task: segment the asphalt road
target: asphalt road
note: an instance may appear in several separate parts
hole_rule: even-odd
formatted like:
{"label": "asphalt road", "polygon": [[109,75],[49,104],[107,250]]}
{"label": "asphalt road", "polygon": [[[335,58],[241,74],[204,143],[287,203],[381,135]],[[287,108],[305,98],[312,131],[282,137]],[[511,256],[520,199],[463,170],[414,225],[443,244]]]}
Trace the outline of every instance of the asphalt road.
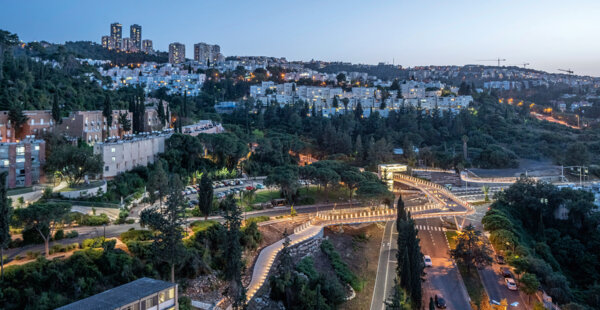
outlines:
{"label": "asphalt road", "polygon": [[424,255],[429,255],[432,259],[433,266],[425,268],[426,276],[426,280],[423,286],[423,296],[425,301],[425,306],[428,306],[429,298],[435,295],[442,296],[446,301],[447,305],[447,309],[455,309],[457,310],[470,309],[469,299],[468,294],[459,273],[458,269],[454,264],[449,255],[449,249],[445,233],[441,228],[441,219],[423,219],[421,220],[416,220],[416,224],[419,229],[418,236],[420,239],[421,250]]}
{"label": "asphalt road", "polygon": [[526,309],[525,299],[521,295],[520,291],[512,291],[508,289],[500,272],[500,265],[494,263],[492,266],[488,266],[478,271],[486,291],[491,301],[495,301],[499,302],[506,297],[509,305],[510,305],[516,302],[519,305],[510,306],[510,309],[518,310],[521,309]]}
{"label": "asphalt road", "polygon": [[395,221],[387,221],[385,227],[379,254],[378,266],[371,305],[370,310],[381,310],[385,309],[385,300],[389,297],[394,284],[394,280],[396,276],[396,268],[397,264],[396,260],[397,246],[397,235]]}

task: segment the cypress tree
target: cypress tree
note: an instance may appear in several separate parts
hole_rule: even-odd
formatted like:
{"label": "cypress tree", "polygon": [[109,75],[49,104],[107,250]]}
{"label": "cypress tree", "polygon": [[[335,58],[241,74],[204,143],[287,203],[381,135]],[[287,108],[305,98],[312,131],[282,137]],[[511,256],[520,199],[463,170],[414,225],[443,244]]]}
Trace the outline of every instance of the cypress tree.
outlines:
{"label": "cypress tree", "polygon": [[11,218],[12,208],[7,198],[6,179],[9,172],[5,171],[0,173],[0,277],[3,281],[4,274],[4,270],[3,249],[7,246],[11,239],[9,227]]}

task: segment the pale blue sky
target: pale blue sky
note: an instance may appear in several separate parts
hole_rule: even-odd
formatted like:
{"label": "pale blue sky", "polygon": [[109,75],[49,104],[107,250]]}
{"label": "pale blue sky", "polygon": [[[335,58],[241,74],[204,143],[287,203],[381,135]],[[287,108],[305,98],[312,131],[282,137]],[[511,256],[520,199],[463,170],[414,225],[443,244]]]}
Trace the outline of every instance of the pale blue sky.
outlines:
{"label": "pale blue sky", "polygon": [[284,57],[290,60],[335,60],[375,64],[382,61],[408,66],[482,63],[491,65],[495,63],[476,61],[481,59],[506,58],[509,65],[529,62],[533,68],[554,72],[559,68],[572,69],[578,74],[600,75],[600,0],[544,1],[533,0],[423,1],[419,0],[407,1],[331,1],[325,0],[235,1],[231,0],[203,1],[126,1],[105,0],[101,1],[67,0],[53,1],[27,0],[23,1],[4,1],[0,6],[0,28],[18,33],[24,41],[41,40],[60,42],[71,40],[90,40],[99,42],[101,36],[109,33],[109,23],[117,21],[124,25],[124,37],[129,36],[129,25],[136,23],[143,26],[142,37],[152,39],[156,48],[166,50],[169,43],[177,41],[186,44],[188,58],[192,52],[192,45],[197,42],[218,43],[224,55],[262,55]]}

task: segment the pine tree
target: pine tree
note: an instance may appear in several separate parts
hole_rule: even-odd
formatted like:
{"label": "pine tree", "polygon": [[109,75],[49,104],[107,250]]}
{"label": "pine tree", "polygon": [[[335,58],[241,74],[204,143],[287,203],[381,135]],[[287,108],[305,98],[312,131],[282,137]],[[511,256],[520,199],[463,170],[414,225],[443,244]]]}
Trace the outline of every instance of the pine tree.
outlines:
{"label": "pine tree", "polygon": [[9,227],[12,214],[12,208],[7,198],[7,186],[6,181],[8,173],[9,172],[5,171],[0,173],[0,279],[4,280],[4,259],[3,250],[8,244],[11,240],[10,232]]}
{"label": "pine tree", "polygon": [[225,219],[226,235],[223,251],[225,254],[225,258],[224,278],[230,283],[225,293],[232,300],[234,309],[240,309],[244,307],[245,301],[245,290],[241,281],[241,272],[242,264],[241,260],[242,250],[240,242],[240,229],[242,218],[242,214],[241,210],[237,205],[232,194],[222,201],[220,207],[223,212],[223,218]]}
{"label": "pine tree", "polygon": [[211,209],[212,211],[213,191],[212,182],[205,172],[203,173],[200,182],[200,187],[198,191],[198,206],[200,210],[205,216],[206,221]]}
{"label": "pine tree", "polygon": [[161,122],[162,126],[164,127],[166,123],[166,119],[165,110],[164,104],[162,99],[161,99],[157,107],[157,113],[158,117]]}
{"label": "pine tree", "polygon": [[58,99],[58,94],[55,92],[53,96],[52,109],[51,111],[52,117],[55,123],[55,125],[59,124],[62,120],[61,118],[61,114]]}

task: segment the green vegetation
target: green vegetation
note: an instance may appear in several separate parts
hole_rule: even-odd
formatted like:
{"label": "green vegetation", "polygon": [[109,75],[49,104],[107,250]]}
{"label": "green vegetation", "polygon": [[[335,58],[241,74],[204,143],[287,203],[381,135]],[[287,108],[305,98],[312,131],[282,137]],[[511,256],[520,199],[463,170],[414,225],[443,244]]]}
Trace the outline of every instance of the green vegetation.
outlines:
{"label": "green vegetation", "polygon": [[315,269],[313,260],[311,256],[302,259],[295,267],[293,263],[289,248],[290,241],[286,231],[284,233],[284,246],[280,253],[279,258],[280,263],[276,270],[274,275],[269,279],[271,288],[270,297],[275,300],[281,300],[286,308],[295,310],[306,309],[335,309],[337,305],[341,304],[345,298],[345,290],[341,283],[336,279],[330,279],[325,275],[320,273]]}
{"label": "green vegetation", "polygon": [[212,226],[218,224],[218,222],[211,220],[206,220],[202,221],[195,221],[190,224],[190,227],[194,233],[196,233],[201,232],[206,230]]}
{"label": "green vegetation", "polygon": [[327,255],[334,270],[339,279],[344,283],[349,284],[354,290],[359,291],[362,289],[364,282],[352,272],[347,265],[341,258],[339,254],[335,249],[330,241],[324,240],[321,244],[321,250]]}
{"label": "green vegetation", "polygon": [[254,216],[256,217],[251,217],[246,219],[245,221],[246,225],[249,225],[251,223],[257,223],[257,224],[261,222],[269,221],[270,219],[270,217],[268,216]]}
{"label": "green vegetation", "polygon": [[131,241],[144,241],[151,240],[152,238],[152,232],[148,230],[136,230],[132,228],[128,231],[121,234],[120,238],[122,242],[127,243]]}
{"label": "green vegetation", "polygon": [[485,299],[484,298],[487,294],[482,284],[478,271],[474,268],[470,270],[464,263],[458,263],[457,266],[460,273],[468,294],[470,298],[472,303],[476,305],[481,310]]}
{"label": "green vegetation", "polygon": [[408,216],[401,195],[397,203],[397,212],[396,229],[398,233],[398,251],[396,254],[397,264],[395,283],[393,292],[386,302],[389,307],[396,307],[400,309],[409,305],[413,309],[420,309],[422,302],[421,276],[424,269],[424,259],[420,247],[414,220]]}
{"label": "green vegetation", "polygon": [[457,239],[458,235],[457,231],[446,231],[445,234],[448,241],[449,248],[451,249],[451,250],[456,248]]}
{"label": "green vegetation", "polygon": [[[566,188],[560,189],[548,183],[538,182],[531,179],[523,178],[506,190],[500,192],[482,221],[484,228],[490,232],[490,240],[496,249],[504,252],[509,264],[513,266],[517,274],[533,274],[547,293],[552,296],[554,301],[563,304],[574,302],[585,304],[591,307],[598,307],[599,294],[598,283],[600,279],[600,263],[598,249],[600,249],[600,219],[595,212],[593,193]],[[528,276],[527,282],[535,282],[532,276]]]}
{"label": "green vegetation", "polygon": [[450,255],[460,264],[464,265],[470,274],[472,267],[476,267],[480,268],[484,266],[492,263],[492,250],[486,245],[484,236],[481,232],[475,229],[475,227],[470,224],[461,231],[458,232],[454,248],[450,250]]}

